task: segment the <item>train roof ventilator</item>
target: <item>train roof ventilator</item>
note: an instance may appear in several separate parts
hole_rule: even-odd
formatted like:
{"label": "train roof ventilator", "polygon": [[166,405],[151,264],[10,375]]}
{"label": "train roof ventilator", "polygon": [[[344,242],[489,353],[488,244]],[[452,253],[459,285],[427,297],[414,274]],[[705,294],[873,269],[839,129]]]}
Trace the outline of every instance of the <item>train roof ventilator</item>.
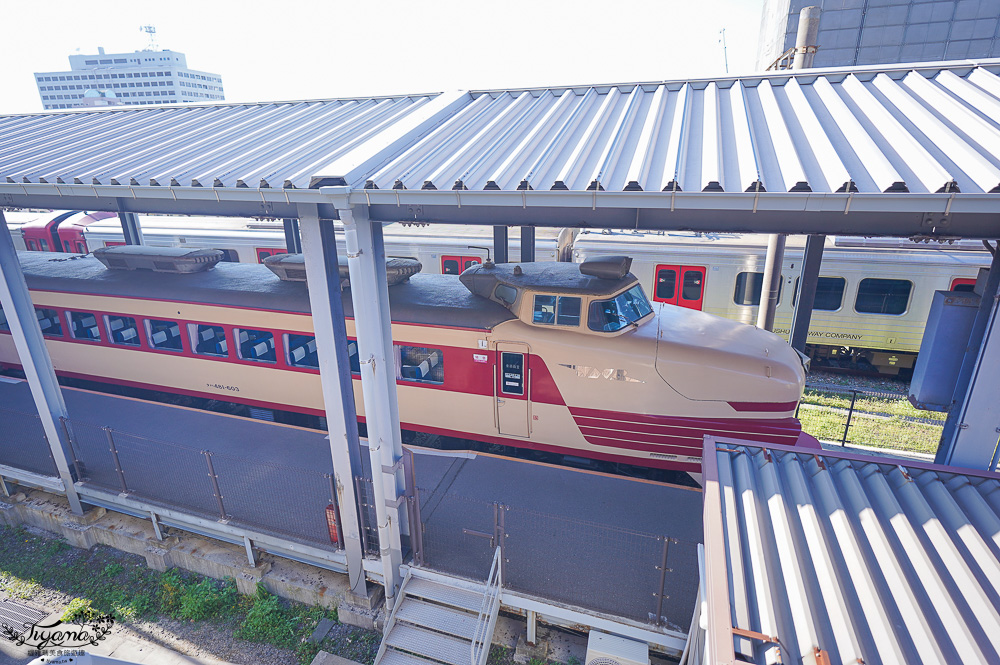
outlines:
{"label": "train roof ventilator", "polygon": [[93,251],[93,255],[108,269],[121,270],[150,270],[155,272],[176,273],[193,273],[206,271],[212,268],[224,258],[224,254],[221,250],[153,247],[138,245],[126,245],[98,248]]}
{"label": "train roof ventilator", "polygon": [[[275,254],[264,259],[264,265],[283,281],[307,282],[304,254],[294,254]],[[401,258],[386,259],[386,270],[388,286],[393,286],[406,281],[413,275],[419,273],[423,265],[415,259]],[[349,268],[345,258],[340,256],[338,273],[343,287],[349,286]]]}

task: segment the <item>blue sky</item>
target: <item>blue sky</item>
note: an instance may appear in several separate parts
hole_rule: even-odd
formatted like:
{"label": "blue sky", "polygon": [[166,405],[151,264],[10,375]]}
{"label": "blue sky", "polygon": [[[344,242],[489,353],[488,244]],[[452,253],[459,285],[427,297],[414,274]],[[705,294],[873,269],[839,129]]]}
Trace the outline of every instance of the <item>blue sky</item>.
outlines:
{"label": "blue sky", "polygon": [[4,39],[0,41],[2,59],[0,113],[38,112],[41,108],[32,72],[68,69],[67,55],[96,52],[101,45],[110,53],[144,49],[149,42],[140,25],[156,25],[158,46],[187,53],[189,67],[222,74],[227,100],[237,102],[360,96],[465,89],[617,82],[720,75],[725,71],[719,31],[726,28],[730,72],[753,72],[763,0],[662,0],[491,2],[441,0],[357,2],[327,1],[245,2],[122,2],[115,0],[87,3],[54,0],[6,6],[4,13]]}

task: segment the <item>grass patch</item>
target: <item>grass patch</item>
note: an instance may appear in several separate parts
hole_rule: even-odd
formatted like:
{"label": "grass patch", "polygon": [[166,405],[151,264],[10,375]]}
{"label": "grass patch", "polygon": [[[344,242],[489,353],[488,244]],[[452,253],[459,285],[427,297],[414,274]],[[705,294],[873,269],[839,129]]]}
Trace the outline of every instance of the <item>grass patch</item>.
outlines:
{"label": "grass patch", "polygon": [[[937,450],[943,426],[912,422],[896,416],[888,417],[873,417],[856,411],[852,417],[846,440],[851,443],[890,450],[901,450],[933,454]],[[799,418],[805,431],[819,439],[824,440],[841,441],[847,414],[820,409],[802,408],[799,412]]]}
{"label": "grass patch", "polygon": [[[944,414],[917,409],[911,405],[905,395],[895,399],[867,396],[859,394],[854,407],[856,412],[902,416],[925,419],[944,419]],[[802,403],[831,408],[849,409],[851,405],[851,396],[838,393],[806,389],[803,394]]]}
{"label": "grass patch", "polygon": [[255,597],[240,596],[233,578],[222,581],[174,569],[161,573],[147,568],[142,558],[101,546],[85,551],[71,547],[65,541],[36,535],[23,528],[0,527],[0,589],[18,598],[30,599],[46,587],[74,597],[61,616],[66,621],[83,621],[109,612],[120,622],[133,622],[141,618],[155,620],[161,615],[193,622],[214,622],[222,629],[233,628],[236,637],[253,642],[270,644],[293,651],[299,663],[309,663],[320,649],[363,663],[372,663],[381,639],[380,633],[342,626],[320,644],[305,642],[322,618],[338,619],[336,611],[284,601],[259,587]]}

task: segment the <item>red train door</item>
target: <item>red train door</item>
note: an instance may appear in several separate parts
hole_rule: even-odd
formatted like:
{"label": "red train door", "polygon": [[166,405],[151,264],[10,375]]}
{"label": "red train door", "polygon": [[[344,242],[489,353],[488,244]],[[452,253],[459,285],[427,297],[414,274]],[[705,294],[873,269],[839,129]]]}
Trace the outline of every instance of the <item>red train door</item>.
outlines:
{"label": "red train door", "polygon": [[497,426],[499,434],[529,438],[529,350],[527,345],[514,343],[498,343],[496,353],[497,380],[495,385]]}
{"label": "red train door", "polygon": [[443,255],[441,258],[441,274],[460,274],[466,269],[474,265],[479,265],[481,261],[480,257],[473,256]]}
{"label": "red train door", "polygon": [[255,248],[255,251],[258,263],[264,264],[264,259],[277,254],[286,254],[288,249],[272,248]]}
{"label": "red train door", "polygon": [[653,300],[701,311],[703,307],[706,268],[702,266],[687,266],[662,264],[657,266],[654,273]]}
{"label": "red train door", "polygon": [[953,278],[950,289],[952,291],[958,291],[973,292],[977,280],[973,278]]}

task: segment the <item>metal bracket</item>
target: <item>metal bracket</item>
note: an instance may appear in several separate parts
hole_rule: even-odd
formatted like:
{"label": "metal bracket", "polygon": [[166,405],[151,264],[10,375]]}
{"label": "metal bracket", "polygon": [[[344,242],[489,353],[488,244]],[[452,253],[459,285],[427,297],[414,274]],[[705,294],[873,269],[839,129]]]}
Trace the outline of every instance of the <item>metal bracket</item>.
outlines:
{"label": "metal bracket", "polygon": [[362,255],[363,251],[359,249],[356,253],[348,252],[346,254],[349,259],[356,258],[357,258]]}
{"label": "metal bracket", "polygon": [[387,508],[394,509],[398,510],[400,505],[406,500],[406,495],[401,495],[403,496],[399,496],[394,500],[385,499],[385,505]]}
{"label": "metal bracket", "polygon": [[921,224],[924,227],[930,227],[934,228],[941,227],[946,227],[950,226],[950,215],[946,213],[923,213]]}
{"label": "metal bracket", "polygon": [[403,457],[399,457],[391,466],[382,465],[381,469],[383,474],[394,474],[398,471],[404,467]]}
{"label": "metal bracket", "polygon": [[496,547],[495,540],[495,534],[491,534],[472,530],[471,529],[463,528],[463,533],[467,535],[488,539],[491,547]]}
{"label": "metal bracket", "polygon": [[406,210],[407,214],[416,217],[422,215],[422,206],[418,205],[408,205]]}

